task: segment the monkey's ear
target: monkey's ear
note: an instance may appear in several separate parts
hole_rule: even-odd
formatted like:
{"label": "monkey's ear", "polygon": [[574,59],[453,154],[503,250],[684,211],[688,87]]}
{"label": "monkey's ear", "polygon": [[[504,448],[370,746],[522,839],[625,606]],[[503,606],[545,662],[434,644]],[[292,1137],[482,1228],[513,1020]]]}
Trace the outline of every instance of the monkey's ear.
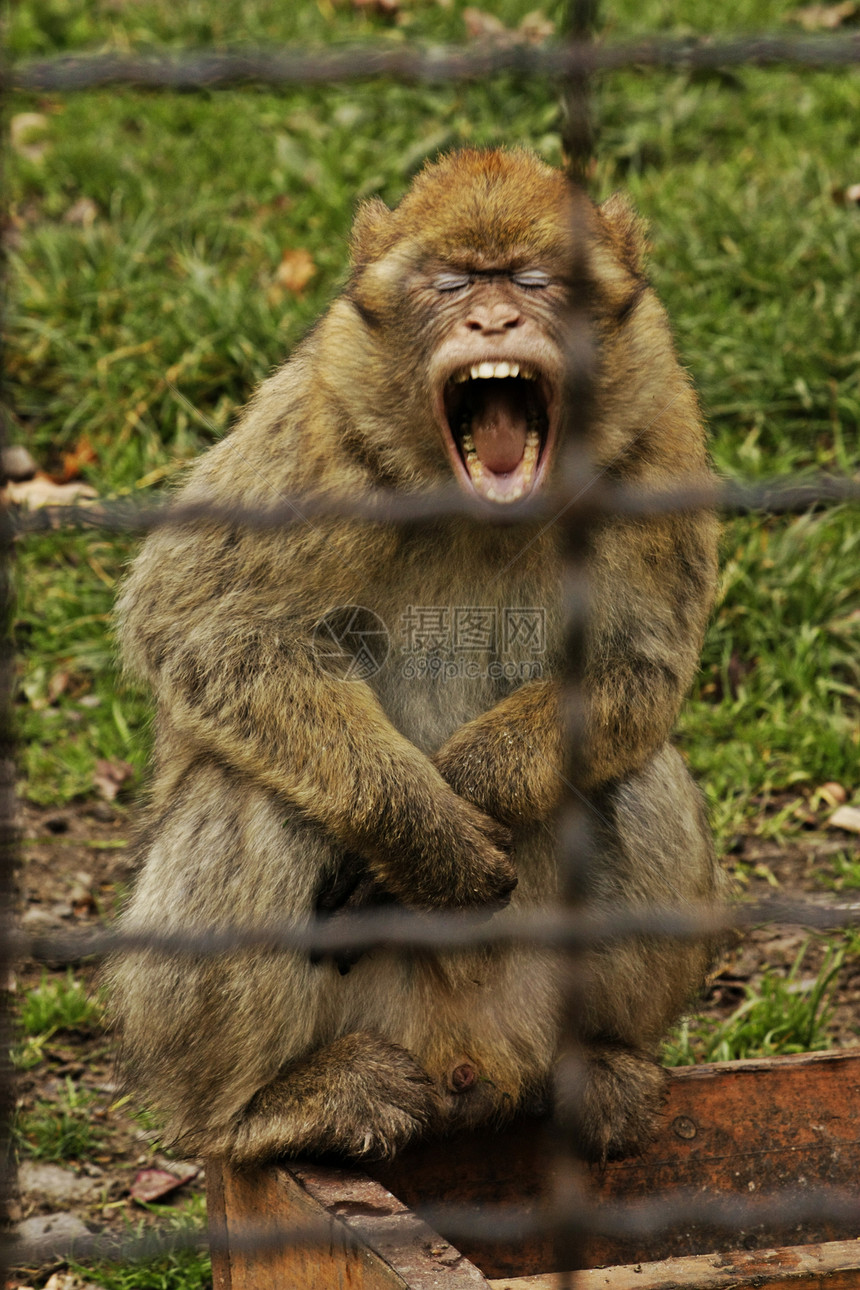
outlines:
{"label": "monkey's ear", "polygon": [[637,276],[643,272],[643,262],[646,249],[646,237],[647,231],[645,223],[638,215],[624,194],[616,192],[600,205],[598,210],[616,252],[624,265]]}
{"label": "monkey's ear", "polygon": [[381,255],[390,243],[390,228],[392,212],[379,197],[361,203],[358,208],[353,225],[350,246],[352,266],[358,267]]}

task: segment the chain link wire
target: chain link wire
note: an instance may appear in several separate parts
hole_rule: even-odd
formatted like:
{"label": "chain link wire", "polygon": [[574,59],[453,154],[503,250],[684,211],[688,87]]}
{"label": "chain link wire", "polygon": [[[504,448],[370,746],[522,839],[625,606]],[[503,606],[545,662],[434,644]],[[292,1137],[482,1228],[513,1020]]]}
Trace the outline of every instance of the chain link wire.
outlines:
{"label": "chain link wire", "polygon": [[[399,910],[354,915],[348,923],[279,921],[253,927],[223,925],[179,935],[146,936],[108,929],[77,935],[26,936],[16,929],[11,916],[17,848],[15,820],[11,553],[14,541],[44,531],[126,533],[203,523],[259,529],[284,528],[324,516],[408,522],[461,515],[489,517],[489,506],[450,488],[410,497],[382,492],[364,498],[287,498],[275,507],[215,506],[168,502],[148,506],[124,500],[3,514],[0,537],[0,982],[19,959],[68,964],[144,945],[170,954],[215,955],[250,946],[332,954],[376,946],[444,949],[501,943],[542,944],[567,951],[564,1062],[576,1063],[577,957],[588,947],[641,934],[693,938],[773,920],[822,930],[860,926],[860,903],[766,900],[725,909],[643,909],[609,917],[590,913],[582,898],[588,864],[587,813],[574,791],[562,813],[560,852],[563,898],[558,909],[512,915],[501,929],[472,915],[418,915]],[[160,90],[209,90],[248,85],[297,86],[382,77],[411,82],[470,81],[507,71],[562,81],[563,147],[572,180],[586,186],[595,141],[589,90],[594,75],[632,67],[685,70],[784,65],[823,69],[860,65],[860,33],[849,32],[823,37],[666,38],[612,43],[593,40],[596,0],[572,0],[562,43],[383,49],[366,46],[328,51],[293,48],[231,52],[199,50],[143,55],[86,54],[35,60],[3,69],[3,91],[67,92],[121,85]],[[580,307],[570,318],[566,402],[575,409],[557,489],[511,507],[512,520],[551,519],[562,506],[566,551],[568,782],[581,781],[582,674],[586,533],[607,513],[646,518],[708,507],[732,514],[800,512],[818,506],[860,501],[860,477],[784,478],[761,483],[681,481],[671,489],[645,494],[593,476],[585,454],[593,368],[587,309]],[[843,1190],[791,1191],[760,1200],[678,1194],[625,1204],[596,1202],[582,1186],[572,1126],[561,1125],[554,1154],[559,1183],[549,1203],[534,1211],[495,1207],[437,1207],[421,1217],[451,1237],[522,1239],[542,1231],[556,1234],[560,1267],[572,1267],[584,1236],[642,1237],[677,1225],[699,1224],[731,1232],[758,1223],[798,1224],[826,1219],[860,1224],[860,1198]],[[77,1258],[137,1259],[208,1244],[204,1233],[155,1232],[133,1239],[94,1235],[69,1247]],[[8,1050],[11,1033],[8,995],[4,988],[0,1009],[0,1187],[9,1201],[14,1087]],[[230,1249],[263,1252],[288,1242],[312,1246],[330,1241],[329,1222],[231,1230]],[[18,1242],[0,1239],[0,1270],[64,1253],[62,1242]],[[571,266],[575,276],[587,281],[588,265]]]}

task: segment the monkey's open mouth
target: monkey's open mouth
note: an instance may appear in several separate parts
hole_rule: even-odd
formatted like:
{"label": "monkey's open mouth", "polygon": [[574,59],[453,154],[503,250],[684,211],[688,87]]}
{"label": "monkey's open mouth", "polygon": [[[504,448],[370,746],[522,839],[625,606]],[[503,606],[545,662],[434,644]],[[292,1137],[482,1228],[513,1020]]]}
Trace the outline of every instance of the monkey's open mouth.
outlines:
{"label": "monkey's open mouth", "polygon": [[443,397],[445,418],[456,461],[471,486],[479,496],[495,502],[510,503],[521,499],[533,490],[543,472],[545,454],[550,436],[549,396],[546,381],[536,369],[526,364],[513,362],[482,362],[456,370],[445,383]]}

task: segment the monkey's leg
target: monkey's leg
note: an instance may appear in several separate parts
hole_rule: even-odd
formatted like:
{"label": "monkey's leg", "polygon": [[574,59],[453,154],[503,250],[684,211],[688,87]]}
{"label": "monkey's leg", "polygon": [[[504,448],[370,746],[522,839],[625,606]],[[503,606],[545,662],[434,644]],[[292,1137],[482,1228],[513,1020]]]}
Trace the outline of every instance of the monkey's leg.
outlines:
{"label": "monkey's leg", "polygon": [[367,1032],[353,1032],[284,1069],[270,1084],[258,1092],[238,1120],[233,1141],[225,1144],[225,1152],[234,1164],[254,1164],[276,1156],[337,1153],[357,1158],[390,1156],[417,1134],[431,1126],[439,1113],[439,1097],[427,1075],[405,1049]]}
{"label": "monkey's leg", "polygon": [[556,1091],[559,1108],[574,1124],[579,1147],[586,1158],[603,1164],[608,1159],[641,1154],[653,1138],[658,1117],[665,1101],[667,1074],[655,1059],[621,1044],[595,1042],[583,1046],[573,1070],[564,1074]]}
{"label": "monkey's leg", "polygon": [[[711,943],[642,936],[595,948],[584,962],[581,1010],[584,1066],[578,1115],[582,1145],[596,1160],[641,1151],[651,1140],[663,1099],[666,1076],[655,1060],[664,1036],[702,988],[716,947]],[[606,912],[653,907],[688,908],[723,897],[724,885],[700,796],[678,752],[666,744],[640,772],[594,798],[598,814],[593,828],[592,901]]]}

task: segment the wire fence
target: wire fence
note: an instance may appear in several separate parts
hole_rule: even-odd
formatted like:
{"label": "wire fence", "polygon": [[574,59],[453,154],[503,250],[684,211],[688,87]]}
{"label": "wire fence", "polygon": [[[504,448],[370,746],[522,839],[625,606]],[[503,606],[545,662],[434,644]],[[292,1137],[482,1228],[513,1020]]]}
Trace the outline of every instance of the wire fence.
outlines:
{"label": "wire fence", "polygon": [[[562,1062],[576,1057],[576,1016],[581,998],[576,966],[583,949],[634,936],[697,938],[773,920],[824,929],[860,926],[860,902],[767,900],[725,908],[649,908],[608,915],[594,913],[579,897],[588,863],[583,723],[583,669],[589,531],[608,514],[646,519],[705,508],[731,513],[787,513],[860,500],[860,478],[775,479],[760,485],[679,480],[674,487],[650,494],[626,487],[590,470],[587,448],[594,370],[588,309],[573,304],[568,319],[566,405],[578,411],[570,418],[555,486],[510,508],[510,520],[559,525],[566,557],[567,794],[558,835],[562,902],[553,910],[517,912],[499,926],[476,915],[419,915],[396,909],[354,914],[349,920],[273,921],[261,926],[229,925],[156,935],[111,929],[76,935],[25,935],[14,927],[11,911],[16,850],[13,711],[16,666],[11,644],[11,553],[14,542],[43,531],[142,532],[205,523],[261,530],[288,528],[320,517],[410,523],[462,516],[488,518],[494,509],[452,487],[417,496],[388,491],[359,497],[287,497],[271,508],[168,502],[153,506],[123,500],[2,515],[3,638],[0,725],[0,976],[21,958],[64,963],[145,947],[173,955],[214,955],[252,947],[332,955],[377,946],[412,950],[512,944],[552,946],[568,954]],[[594,8],[578,0],[568,14],[568,40],[540,47],[516,42],[430,50],[402,45],[395,49],[191,51],[141,56],[84,55],[38,60],[5,69],[4,91],[64,92],[123,85],[158,90],[216,89],[248,85],[295,86],[382,77],[429,82],[473,80],[504,72],[560,80],[567,104],[566,148],[573,175],[582,178],[592,143],[588,87],[593,76],[626,68],[710,70],[745,65],[832,68],[860,64],[860,34],[849,32],[817,38],[759,35],[735,39],[657,39],[612,43],[593,40]],[[647,1235],[677,1224],[702,1224],[731,1231],[757,1223],[833,1220],[860,1225],[860,1198],[843,1190],[787,1191],[766,1200],[684,1195],[613,1205],[593,1201],[570,1171],[578,1153],[574,1123],[559,1123],[556,1169],[560,1181],[553,1197],[537,1211],[449,1206],[426,1211],[426,1221],[453,1237],[522,1239],[540,1230],[555,1235],[561,1267],[574,1267],[582,1237]],[[142,1258],[192,1244],[205,1245],[205,1237],[156,1232],[135,1240],[96,1235],[74,1243],[75,1257]],[[330,1226],[308,1223],[247,1230],[230,1236],[231,1247],[262,1253],[281,1243],[328,1243]],[[0,1143],[10,1195],[10,1127],[14,1104],[7,1008],[0,1020]],[[3,1237],[0,1272],[57,1251],[58,1241],[25,1245]],[[585,264],[572,267],[572,278],[588,278]]]}

